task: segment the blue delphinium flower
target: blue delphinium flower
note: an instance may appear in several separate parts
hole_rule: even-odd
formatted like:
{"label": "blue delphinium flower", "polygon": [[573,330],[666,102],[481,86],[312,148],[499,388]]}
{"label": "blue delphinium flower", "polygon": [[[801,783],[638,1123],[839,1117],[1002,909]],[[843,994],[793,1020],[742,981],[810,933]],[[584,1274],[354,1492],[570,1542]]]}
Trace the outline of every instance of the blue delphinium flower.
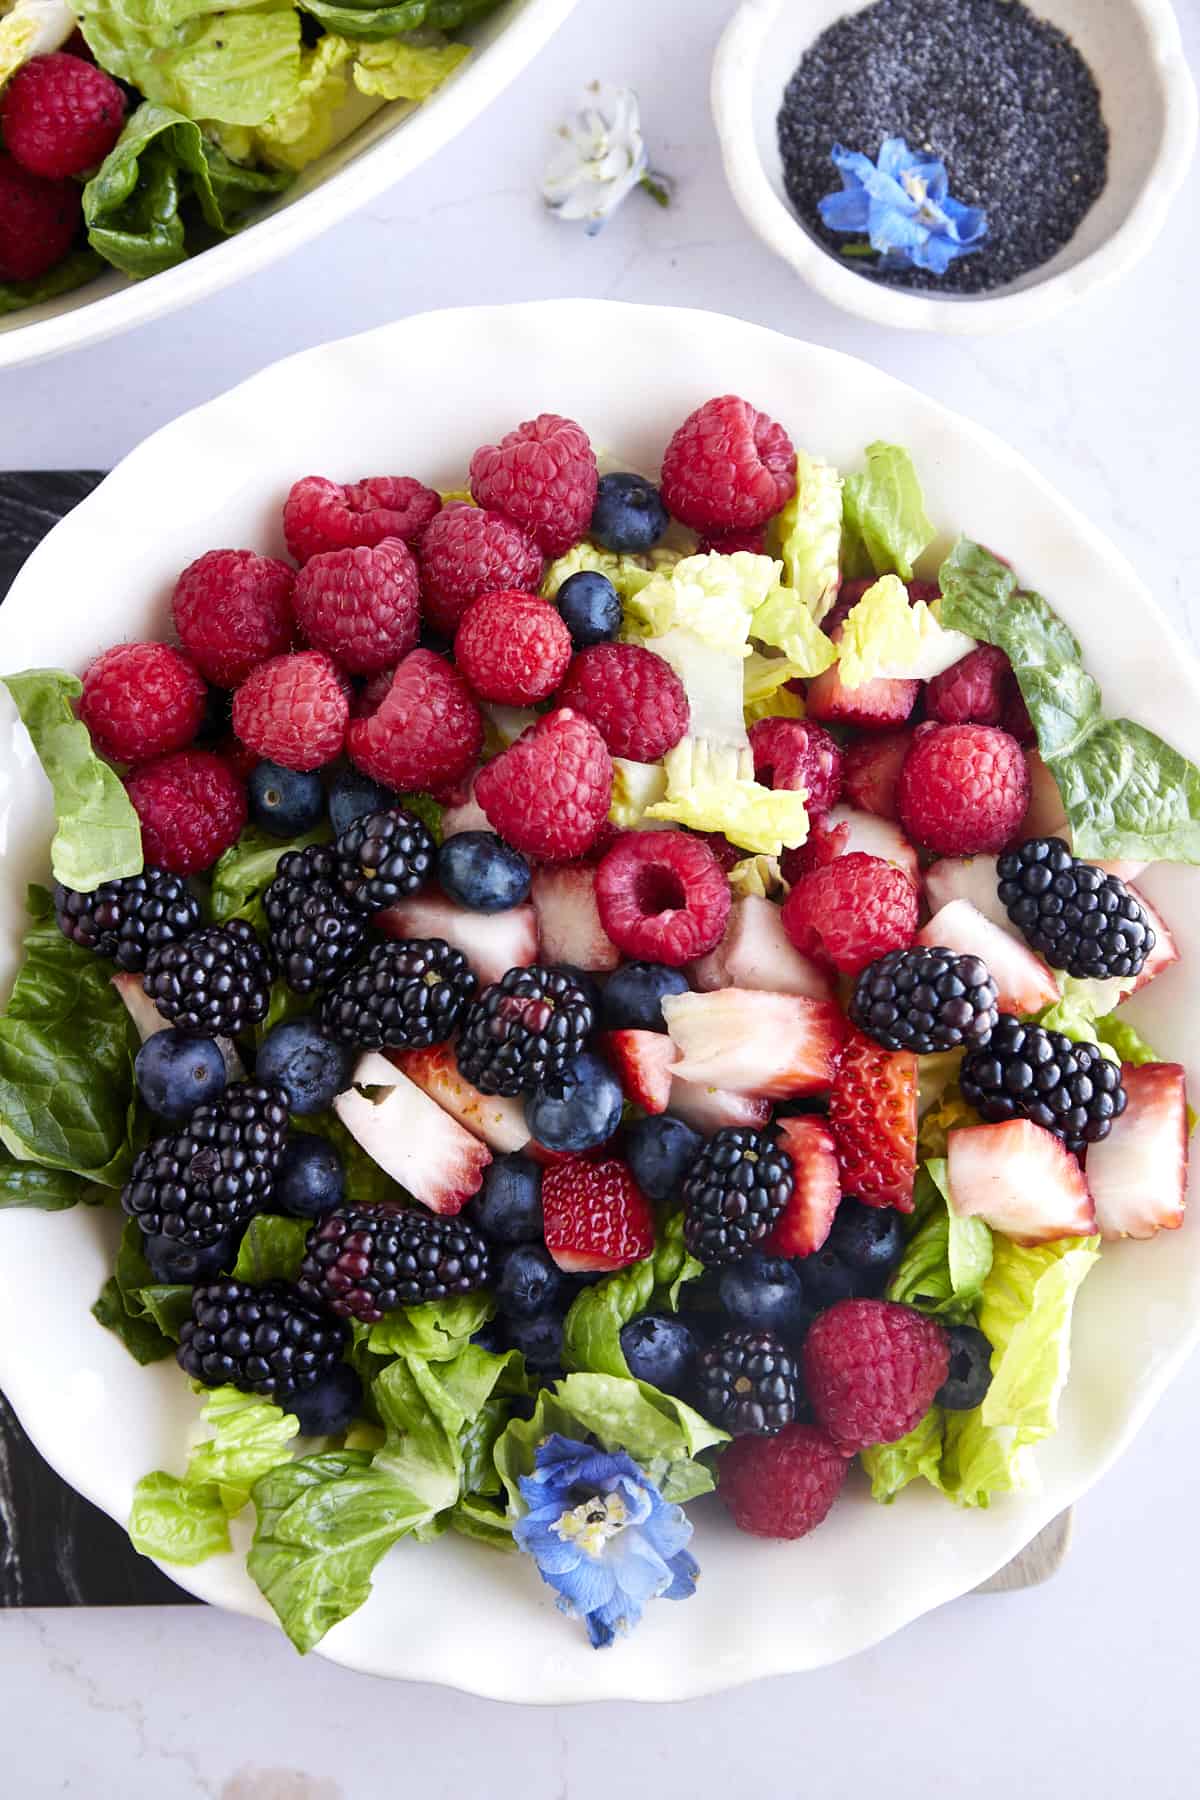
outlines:
{"label": "blue delphinium flower", "polygon": [[640,1620],[645,1603],[652,1598],[685,1599],[694,1592],[699,1565],[686,1549],[693,1527],[679,1506],[668,1503],[628,1454],[606,1452],[554,1433],[536,1447],[534,1474],[520,1479],[520,1489],[530,1511],[513,1526],[517,1546],[534,1557],[543,1579],[557,1591],[559,1610],[585,1621],[593,1648],[606,1647]]}
{"label": "blue delphinium flower", "polygon": [[910,151],[903,138],[888,138],[881,147],[876,164],[866,155],[835,144],[831,156],[844,181],[842,190],[826,196],[818,203],[822,220],[831,230],[866,236],[872,249],[880,254],[879,268],[888,269],[911,266],[942,276],[956,258],[980,249],[988,228],[985,213],[951,198],[945,164]]}

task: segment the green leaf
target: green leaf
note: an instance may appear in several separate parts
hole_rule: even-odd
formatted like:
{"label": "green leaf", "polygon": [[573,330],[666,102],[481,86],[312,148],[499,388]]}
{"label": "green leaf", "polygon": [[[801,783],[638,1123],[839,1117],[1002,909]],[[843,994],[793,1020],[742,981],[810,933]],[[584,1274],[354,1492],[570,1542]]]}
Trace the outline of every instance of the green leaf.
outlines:
{"label": "green leaf", "polygon": [[190,1316],[192,1288],[182,1284],[156,1284],[144,1255],[142,1234],[135,1221],[127,1218],[121,1235],[113,1277],[107,1282],[92,1310],[98,1321],[116,1333],[139,1363],[151,1363],[173,1354],[182,1322]]}
{"label": "green leaf", "polygon": [[629,1379],[631,1374],[620,1345],[620,1330],[640,1313],[649,1310],[655,1302],[677,1310],[681,1286],[703,1274],[703,1266],[687,1252],[683,1239],[683,1213],[678,1211],[664,1224],[654,1254],[579,1292],[569,1311],[564,1325],[563,1360],[567,1371],[589,1371]]}
{"label": "green leaf", "polygon": [[362,94],[388,101],[401,100],[419,102],[427,99],[470,54],[469,46],[460,43],[422,42],[393,38],[386,42],[362,43],[353,66],[354,85]]}
{"label": "green leaf", "polygon": [[290,1444],[299,1431],[297,1419],[267,1399],[226,1386],[208,1392],[202,1411],[202,1418],[212,1436],[195,1446],[189,1457],[185,1481],[192,1487],[217,1486],[225,1512],[232,1517],[245,1507],[255,1482],[270,1470],[291,1460]]}
{"label": "green leaf", "polygon": [[325,823],[292,840],[283,840],[252,826],[245,829],[236,843],[219,858],[212,872],[211,904],[215,921],[222,923],[234,918],[247,920],[258,929],[266,928],[261,899],[275,875],[279,860],[285,853],[328,842],[331,836],[329,824]]}
{"label": "green leaf", "polygon": [[3,678],[53,790],[57,829],[50,848],[54,879],[75,890],[90,892],[105,881],[139,873],[143,866],[140,825],[127,793],[116,773],[94,753],[87,729],[75,714],[73,703],[83,691],[77,676],[61,670],[33,670]]}
{"label": "green leaf", "polygon": [[304,9],[328,30],[350,38],[367,39],[386,39],[422,27],[445,31],[451,31],[495,9],[501,0],[401,0],[395,5],[377,7],[337,4],[330,0],[305,0]]}
{"label": "green leaf", "polygon": [[1097,1040],[1113,1049],[1122,1063],[1138,1066],[1163,1060],[1131,1023],[1111,1013],[1094,1021]]}
{"label": "green leaf", "polygon": [[311,1222],[279,1215],[259,1214],[252,1219],[241,1242],[233,1271],[234,1279],[257,1283],[273,1279],[295,1281],[304,1253],[305,1242]]}
{"label": "green leaf", "polygon": [[301,69],[299,13],[283,0],[171,0],[90,0],[79,21],[89,46],[104,69],[139,90],[145,101],[193,119],[255,127],[288,107],[298,96]]}
{"label": "green leaf", "polygon": [[937,1488],[941,1486],[940,1466],[943,1448],[944,1416],[941,1407],[933,1406],[906,1436],[891,1444],[870,1447],[861,1453],[862,1465],[870,1478],[872,1497],[883,1504],[889,1503],[913,1480],[922,1477]]}
{"label": "green leaf", "polygon": [[866,448],[866,471],[845,477],[843,495],[842,579],[894,573],[906,582],[912,580],[915,561],[934,538],[934,527],[925,513],[921,488],[909,453],[901,447],[877,441]]}
{"label": "green leaf", "polygon": [[[195,247],[236,230],[250,207],[287,185],[290,174],[242,169],[205,138],[192,120],[167,106],[146,102],[130,117],[116,145],[84,190],[84,214],[90,245],[109,262],[136,280],[154,274],[183,261],[190,248],[186,223],[194,202],[207,233],[194,236]],[[278,12],[272,15],[229,15],[213,27],[239,30],[256,18],[285,16]],[[299,16],[288,7],[286,18],[293,21]],[[103,65],[113,71],[113,64],[101,56]]]}
{"label": "green leaf", "polygon": [[28,281],[0,281],[0,318],[74,291],[94,279],[104,268],[103,260],[88,247],[75,251],[42,276]]}
{"label": "green leaf", "polygon": [[110,1277],[90,1310],[98,1322],[116,1335],[139,1364],[148,1365],[164,1359],[173,1353],[174,1346],[150,1317],[131,1311],[115,1277]]}
{"label": "green leaf", "polygon": [[945,1160],[933,1158],[920,1168],[914,1190],[914,1210],[907,1245],[886,1289],[887,1299],[914,1307],[952,1323],[961,1323],[970,1317],[978,1303],[992,1262],[992,1233],[986,1224],[979,1218],[960,1218],[949,1209]]}
{"label": "green leaf", "polygon": [[129,1537],[138,1552],[173,1564],[193,1566],[206,1560],[209,1556],[231,1550],[227,1516],[218,1487],[213,1484],[196,1486],[165,1473],[156,1472],[143,1477],[136,1487],[128,1524]]}
{"label": "green leaf", "polygon": [[516,1546],[506,1511],[500,1504],[473,1494],[467,1494],[447,1515],[449,1527],[458,1533],[490,1548],[515,1553]]}
{"label": "green leaf", "polygon": [[77,1175],[106,1187],[121,1187],[131,1166],[134,1101],[132,1070],[137,1038],[105,964],[64,937],[51,914],[37,919],[25,936],[23,958],[5,1014],[0,1019],[0,1142],[18,1163],[30,1162]]}
{"label": "green leaf", "polygon": [[0,1144],[0,1209],[23,1206],[48,1211],[64,1210],[75,1205],[86,1195],[87,1183],[71,1172],[18,1161]]}
{"label": "green leaf", "polygon": [[441,1362],[457,1357],[470,1338],[494,1316],[495,1304],[489,1292],[480,1291],[443,1300],[395,1310],[369,1329],[368,1343],[371,1351],[381,1355],[418,1356],[428,1361]]}
{"label": "green leaf", "polygon": [[1041,754],[1057,784],[1071,829],[1074,853],[1083,859],[1200,862],[1200,770],[1143,725],[1103,715],[1100,689],[1083,668],[1078,643],[1047,602],[1036,594],[1016,592],[1013,572],[978,545],[961,540],[940,571],[942,624],[1001,647],[1010,659],[1036,731]]}

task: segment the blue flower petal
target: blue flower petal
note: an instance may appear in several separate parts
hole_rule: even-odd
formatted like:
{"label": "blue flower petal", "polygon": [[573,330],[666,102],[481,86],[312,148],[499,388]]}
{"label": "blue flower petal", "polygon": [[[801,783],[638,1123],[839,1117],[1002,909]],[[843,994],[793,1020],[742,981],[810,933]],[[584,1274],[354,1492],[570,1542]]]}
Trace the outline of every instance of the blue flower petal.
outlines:
{"label": "blue flower petal", "polygon": [[818,209],[823,222],[830,230],[860,234],[867,232],[870,202],[864,188],[860,184],[854,188],[836,191],[818,201]]}
{"label": "blue flower petal", "polygon": [[830,154],[842,177],[843,190],[823,197],[817,205],[822,221],[830,230],[866,234],[879,257],[878,268],[884,271],[909,266],[944,274],[955,258],[979,248],[988,230],[986,214],[950,197],[948,172],[940,160],[911,151],[903,138],[886,138],[876,161],[836,143]]}
{"label": "blue flower petal", "polygon": [[871,245],[878,251],[883,252],[898,249],[910,249],[923,243],[928,235],[928,228],[920,224],[915,218],[889,206],[874,201],[871,208],[869,232]]}
{"label": "blue flower petal", "polygon": [[986,214],[982,209],[970,207],[947,196],[942,205],[942,209],[954,229],[958,243],[976,246],[986,234],[988,229]]}
{"label": "blue flower petal", "polygon": [[694,1594],[699,1570],[699,1565],[694,1557],[684,1549],[671,1558],[668,1565],[671,1576],[670,1585],[663,1590],[661,1597],[670,1600],[686,1599]]}
{"label": "blue flower petal", "polygon": [[891,137],[882,142],[877,160],[878,171],[897,180],[908,168],[914,160],[903,137]]}

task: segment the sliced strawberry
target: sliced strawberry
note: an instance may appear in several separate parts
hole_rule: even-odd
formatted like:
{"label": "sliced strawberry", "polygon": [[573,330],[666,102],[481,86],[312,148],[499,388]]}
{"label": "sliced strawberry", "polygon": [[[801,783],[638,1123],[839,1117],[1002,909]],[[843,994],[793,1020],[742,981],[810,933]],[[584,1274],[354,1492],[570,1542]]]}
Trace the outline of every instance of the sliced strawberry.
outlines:
{"label": "sliced strawberry", "polygon": [[839,668],[836,664],[807,683],[807,716],[816,722],[858,726],[862,730],[883,731],[903,724],[912,714],[920,684],[917,680],[882,677],[870,680],[854,688],[847,688],[841,680]]}
{"label": "sliced strawberry", "polygon": [[604,1033],[600,1040],[601,1049],[620,1080],[626,1098],[651,1115],[667,1111],[672,1089],[672,1065],[678,1052],[670,1038],[663,1033],[637,1029],[625,1029]]}
{"label": "sliced strawberry", "polygon": [[822,1092],[829,1089],[845,1032],[844,1018],[835,1002],[730,987],[721,991],[667,996],[662,1003],[668,1031],[681,1056],[673,1068],[676,1077],[758,1097],[777,1099]]}
{"label": "sliced strawberry", "polygon": [[1145,912],[1148,922],[1154,931],[1156,941],[1130,991],[1135,994],[1180,959],[1180,952],[1164,920],[1140,890],[1130,887],[1131,891]]}
{"label": "sliced strawberry", "polygon": [[900,769],[912,741],[911,732],[899,731],[861,739],[848,746],[844,752],[842,791],[846,802],[855,809],[891,820],[897,819],[896,786]]}
{"label": "sliced strawberry", "polygon": [[793,1165],[795,1183],[792,1197],[763,1246],[765,1253],[786,1257],[805,1257],[819,1250],[828,1238],[841,1196],[840,1174],[836,1144],[825,1122],[815,1117],[782,1118],[778,1123],[781,1142]]}
{"label": "sliced strawberry", "polygon": [[441,820],[442,841],[468,831],[483,831],[495,834],[482,808],[474,797],[474,776],[466,784],[463,797],[445,806]]}
{"label": "sliced strawberry", "polygon": [[783,926],[780,907],[767,899],[751,895],[734,901],[724,939],[709,955],[690,965],[687,972],[694,988],[706,993],[726,987],[746,988],[825,999],[834,998],[834,984],[830,976],[793,947]]}
{"label": "sliced strawberry", "polygon": [[524,1149],[531,1140],[523,1103],[520,1099],[484,1095],[460,1074],[452,1045],[444,1043],[427,1049],[388,1052],[388,1057],[410,1080],[469,1131],[499,1153],[513,1153]]}
{"label": "sliced strawberry", "polygon": [[592,1162],[577,1157],[565,1159],[547,1168],[542,1181],[545,1244],[557,1267],[571,1273],[606,1272],[624,1267],[649,1255],[654,1249],[654,1221],[651,1207],[625,1163],[615,1158]]}
{"label": "sliced strawberry", "polygon": [[456,1214],[481,1185],[492,1156],[488,1148],[379,1052],[365,1054],[355,1068],[353,1086],[334,1100],[334,1110],[348,1131],[381,1168],[431,1211],[442,1214]]}
{"label": "sliced strawberry", "polygon": [[838,857],[848,853],[851,827],[843,821],[829,829],[825,818],[819,817],[810,821],[809,833],[804,845],[785,850],[780,860],[780,868],[783,879],[793,886],[805,874],[827,866]]}
{"label": "sliced strawberry", "polygon": [[888,1052],[863,1034],[853,1030],[843,1050],[829,1100],[829,1124],[837,1149],[842,1191],[876,1207],[893,1206],[903,1213],[912,1211],[916,1160],[918,1058],[910,1052]]}
{"label": "sliced strawberry", "polygon": [[846,836],[839,840],[839,855],[861,852],[895,864],[903,870],[918,886],[920,877],[918,853],[897,825],[890,820],[844,805],[839,805],[831,810],[820,823],[828,830],[835,833],[842,825],[846,827]]}
{"label": "sliced strawberry", "polygon": [[989,921],[1019,942],[1025,942],[1010,920],[998,893],[997,857],[983,854],[964,858],[943,857],[933,862],[924,872],[923,879],[930,914],[935,914],[955,900],[966,900]]}
{"label": "sliced strawberry", "polygon": [[1136,1067],[1126,1064],[1121,1071],[1127,1101],[1124,1113],[1113,1121],[1109,1135],[1087,1149],[1087,1181],[1095,1203],[1097,1225],[1105,1239],[1151,1237],[1161,1230],[1177,1230],[1184,1220],[1188,1158],[1186,1078],[1182,1065],[1171,1063],[1151,1063]]}
{"label": "sliced strawberry", "polygon": [[526,904],[489,914],[466,909],[433,889],[403,899],[394,906],[376,914],[374,922],[389,938],[441,938],[464,953],[481,984],[488,985],[497,981],[512,968],[529,966],[538,959],[538,938],[536,917],[532,905]]}
{"label": "sliced strawberry", "polygon": [[736,1093],[710,1085],[682,1080],[675,1076],[672,1081],[668,1112],[707,1137],[726,1127],[758,1129],[768,1123],[771,1113],[771,1102],[764,1097]]}
{"label": "sliced strawberry", "polygon": [[545,963],[563,963],[588,971],[610,971],[618,966],[622,955],[601,926],[595,895],[596,869],[588,865],[543,865],[533,873],[531,899],[536,914],[541,958]]}
{"label": "sliced strawberry", "polygon": [[1024,1246],[1093,1233],[1096,1227],[1096,1209],[1079,1161],[1056,1136],[1028,1119],[1015,1119],[1003,1122],[958,1128],[948,1134],[948,1171],[951,1209],[960,1217],[976,1216]]}
{"label": "sliced strawberry", "polygon": [[996,984],[1001,1011],[1028,1016],[1059,1001],[1059,987],[1049,967],[1019,939],[987,918],[969,900],[955,899],[944,906],[917,932],[917,944],[942,947],[958,954],[981,957]]}

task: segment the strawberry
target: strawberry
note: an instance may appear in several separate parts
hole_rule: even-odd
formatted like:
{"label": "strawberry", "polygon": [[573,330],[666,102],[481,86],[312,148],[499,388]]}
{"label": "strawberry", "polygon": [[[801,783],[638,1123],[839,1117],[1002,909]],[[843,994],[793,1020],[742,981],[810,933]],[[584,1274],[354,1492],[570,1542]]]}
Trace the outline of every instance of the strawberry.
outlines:
{"label": "strawberry", "polygon": [[681,1054],[673,1072],[679,1078],[774,1100],[828,1090],[846,1029],[843,1017],[835,1002],[730,987],[716,992],[666,996],[663,1011],[671,1038]]}
{"label": "strawberry", "polygon": [[873,737],[865,737],[849,745],[844,752],[842,791],[849,805],[861,811],[890,820],[897,819],[896,786],[900,769],[912,741],[910,731],[896,731]]}
{"label": "strawberry", "polygon": [[771,1113],[770,1101],[763,1097],[740,1094],[706,1084],[682,1080],[676,1075],[672,1081],[668,1112],[707,1137],[726,1127],[759,1128],[767,1124]]}
{"label": "strawberry", "polygon": [[1106,1240],[1122,1237],[1149,1238],[1161,1230],[1175,1230],[1183,1223],[1188,1159],[1186,1077],[1181,1064],[1149,1063],[1138,1067],[1124,1065],[1121,1078],[1126,1094],[1126,1110],[1113,1121],[1109,1135],[1087,1150],[1087,1182],[1094,1199],[1097,1225]]}
{"label": "strawberry", "polygon": [[[334,1111],[348,1131],[382,1169],[431,1211],[441,1214],[456,1214],[482,1184],[484,1174],[492,1159],[490,1151],[382,1054],[370,1051],[357,1063],[351,1087],[334,1100]],[[362,1089],[385,1090],[375,1099]]]}
{"label": "strawberry", "polygon": [[1056,1136],[1028,1119],[1015,1119],[1003,1122],[958,1128],[948,1134],[948,1169],[951,1209],[960,1217],[977,1216],[1021,1245],[1030,1245],[1092,1233],[1096,1226],[1096,1209],[1079,1161]]}
{"label": "strawberry", "polygon": [[1154,931],[1156,941],[1130,991],[1134,993],[1139,991],[1171,965],[1180,959],[1180,952],[1171,934],[1162,918],[1140,890],[1130,889],[1145,912],[1148,922]]}
{"label": "strawberry", "polygon": [[552,964],[563,963],[587,971],[611,971],[620,963],[620,952],[606,934],[601,923],[595,895],[596,869],[577,865],[550,865],[537,868],[533,873],[531,898],[537,921],[542,960]]}
{"label": "strawberry", "polygon": [[838,839],[838,854],[865,853],[893,863],[910,876],[915,885],[919,880],[918,853],[894,821],[845,805],[839,805],[831,810],[820,822],[825,830],[837,833],[842,826],[846,827],[845,836]]}
{"label": "strawberry", "polygon": [[924,872],[923,878],[926,897],[931,914],[936,914],[952,901],[965,900],[993,924],[1020,942],[1024,941],[1009,920],[1006,909],[998,896],[997,857],[983,854],[970,857],[943,857],[933,862]]}
{"label": "strawberry", "polygon": [[491,915],[467,909],[434,890],[409,896],[374,916],[374,924],[388,936],[396,939],[441,938],[463,952],[482,986],[498,981],[512,968],[529,966],[538,959],[538,939],[536,917],[532,905],[522,904]]}
{"label": "strawberry", "polygon": [[626,1165],[616,1158],[593,1162],[573,1156],[548,1167],[542,1181],[545,1246],[559,1268],[571,1273],[608,1272],[641,1260],[654,1249],[654,1221],[650,1205]]}
{"label": "strawberry", "polygon": [[620,1080],[626,1098],[650,1114],[661,1114],[667,1110],[672,1094],[672,1067],[677,1055],[676,1047],[669,1037],[659,1032],[637,1029],[623,1029],[605,1033],[601,1039],[601,1049]]}
{"label": "strawberry", "polygon": [[485,1096],[462,1076],[451,1043],[442,1043],[426,1049],[388,1052],[389,1059],[418,1087],[464,1127],[498,1153],[508,1154],[523,1150],[531,1140],[521,1100],[496,1096]]}
{"label": "strawberry", "polygon": [[786,1257],[804,1257],[820,1249],[828,1238],[841,1196],[840,1175],[835,1141],[823,1120],[811,1116],[780,1119],[779,1126],[780,1139],[792,1162],[795,1181],[792,1197],[763,1246],[765,1254]]}
{"label": "strawberry", "polygon": [[1010,931],[996,925],[967,900],[959,898],[942,907],[917,933],[916,943],[931,946],[939,946],[959,954],[980,957],[997,985],[1000,1010],[1026,1016],[1056,1003],[1060,997],[1058,985],[1049,967]]}
{"label": "strawberry", "polygon": [[827,973],[793,947],[782,924],[781,907],[764,898],[752,895],[734,901],[724,937],[713,951],[689,966],[687,973],[694,988],[705,993],[727,987],[747,988],[827,1000],[834,997],[834,983]]}
{"label": "strawberry", "polygon": [[465,831],[493,831],[486,815],[474,796],[474,776],[473,773],[456,793],[450,803],[445,806],[441,820],[442,842]]}
{"label": "strawberry", "polygon": [[882,677],[867,681],[852,690],[844,685],[836,664],[806,684],[807,718],[824,724],[831,723],[856,726],[867,731],[885,731],[903,724],[912,712],[920,685],[917,680]]}
{"label": "strawberry", "polygon": [[888,1052],[863,1034],[853,1030],[844,1048],[829,1099],[829,1125],[836,1144],[843,1191],[874,1207],[893,1206],[903,1213],[912,1211],[916,1160],[918,1060],[910,1051]]}

